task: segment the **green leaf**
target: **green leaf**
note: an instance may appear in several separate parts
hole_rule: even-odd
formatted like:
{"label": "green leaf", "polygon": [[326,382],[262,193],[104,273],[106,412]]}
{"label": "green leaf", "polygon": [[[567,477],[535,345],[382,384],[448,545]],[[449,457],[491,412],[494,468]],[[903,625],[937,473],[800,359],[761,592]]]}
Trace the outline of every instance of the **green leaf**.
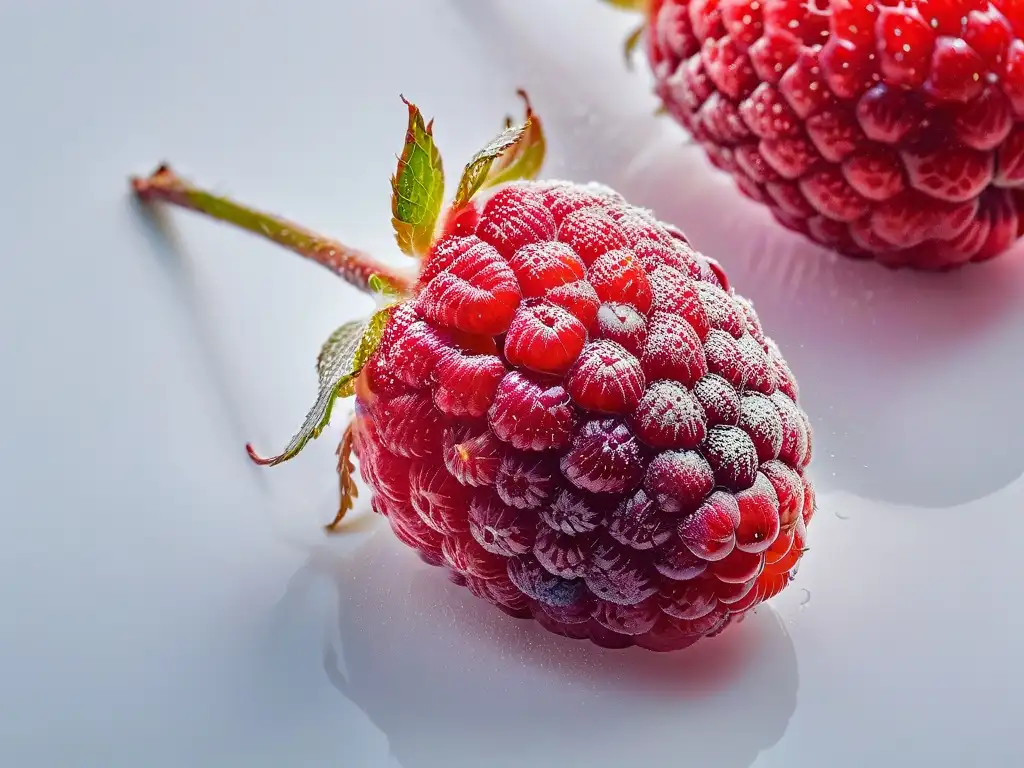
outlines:
{"label": "green leaf", "polygon": [[[509,149],[495,159],[482,186],[489,187],[521,179],[535,179],[541,170],[546,155],[546,140],[540,118],[534,113],[528,96],[525,91],[519,89],[518,94],[523,100],[525,104],[526,117],[522,135]],[[508,117],[506,123],[511,126],[512,119]]]}
{"label": "green leaf", "polygon": [[403,150],[399,159],[396,174],[391,178],[393,225],[398,245],[405,254],[412,256],[423,256],[432,243],[436,223],[440,214],[444,193],[444,176],[442,160],[433,140],[432,121],[425,125],[422,115],[417,107],[402,97],[403,101],[408,106],[409,117]]}
{"label": "green leaf", "polygon": [[395,306],[391,305],[377,311],[371,316],[361,337],[353,356],[353,369],[357,374],[363,368],[379,345],[381,338]]}
{"label": "green leaf", "polygon": [[296,456],[311,439],[316,439],[328,425],[335,400],[340,397],[354,395],[354,382],[365,364],[378,346],[393,307],[388,306],[374,313],[369,319],[351,321],[338,328],[325,342],[317,359],[317,369],[319,388],[317,399],[309,410],[301,426],[281,454],[267,458],[258,456],[251,445],[247,445],[247,451],[254,462],[261,465],[276,466]]}
{"label": "green leaf", "polygon": [[460,207],[469,201],[473,196],[485,183],[489,172],[496,159],[518,143],[523,137],[531,124],[528,118],[525,124],[507,127],[489,142],[484,148],[477,152],[464,169],[453,204],[453,208]]}
{"label": "green leaf", "polygon": [[317,359],[317,372],[319,380],[323,382],[331,377],[334,370],[343,369],[350,372],[353,368],[355,353],[369,325],[369,318],[347,322],[342,325],[331,334],[322,346]]}

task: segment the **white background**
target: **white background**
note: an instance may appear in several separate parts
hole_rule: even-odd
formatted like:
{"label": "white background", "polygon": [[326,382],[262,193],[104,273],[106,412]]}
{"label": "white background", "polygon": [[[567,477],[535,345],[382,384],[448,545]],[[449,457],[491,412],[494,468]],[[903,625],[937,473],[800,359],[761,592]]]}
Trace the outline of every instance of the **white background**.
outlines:
{"label": "white background", "polygon": [[[653,118],[646,73],[625,71],[619,45],[634,21],[591,0],[365,0],[361,2],[127,2],[0,3],[0,352],[0,764],[14,766],[338,766],[683,765],[703,768],[1021,765],[1024,745],[1020,739],[1024,414],[1020,401],[1024,320],[1022,248],[992,264],[941,277],[901,274],[836,259],[782,230],[711,168],[670,121]],[[332,328],[372,305],[327,273],[261,241],[188,214],[172,213],[157,227],[132,206],[125,179],[166,159],[191,178],[391,257],[388,181],[404,130],[403,92],[433,117],[451,176],[518,106],[517,86],[527,87],[550,132],[549,175],[605,182],[683,228],[697,247],[722,261],[793,365],[814,425],[820,509],[797,584],[734,631],[681,655],[609,652],[563,640],[490,610],[403,549],[361,503],[344,538],[320,534],[336,503],[333,451],[341,423],[289,465],[259,470],[244,455],[247,439],[267,453],[284,445],[315,393],[315,352]]]}

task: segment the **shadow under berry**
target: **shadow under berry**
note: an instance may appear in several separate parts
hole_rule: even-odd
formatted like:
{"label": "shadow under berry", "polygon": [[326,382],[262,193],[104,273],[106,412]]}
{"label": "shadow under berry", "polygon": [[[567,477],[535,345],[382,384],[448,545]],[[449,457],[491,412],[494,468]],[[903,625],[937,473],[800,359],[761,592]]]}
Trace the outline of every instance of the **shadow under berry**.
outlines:
{"label": "shadow under berry", "polygon": [[[625,72],[613,30],[599,29],[581,37],[570,9],[546,15],[544,24],[529,21],[530,9],[453,0],[472,32],[504,63],[513,81],[528,88],[548,128],[552,161],[547,172],[579,181],[599,180],[684,231],[693,245],[724,265],[736,290],[753,301],[767,334],[777,342],[800,382],[802,406],[813,421],[815,454],[810,469],[819,491],[844,490],[863,497],[922,507],[947,508],[982,498],[1016,480],[1024,471],[1024,410],[1016,406],[1020,352],[1024,341],[1024,243],[993,261],[942,274],[899,272],[837,256],[781,227],[765,209],[742,196],[729,176],[714,169],[696,144],[670,118],[656,119],[638,93],[650,91],[647,74]],[[623,15],[622,34],[636,21]]]}
{"label": "shadow under berry", "polygon": [[345,558],[322,551],[313,555],[306,567],[337,582],[340,650],[328,643],[323,666],[332,684],[386,733],[392,754],[403,768],[553,765],[619,766],[624,764],[675,765],[685,754],[687,764],[713,768],[745,768],[781,737],[795,708],[798,677],[795,649],[779,618],[766,605],[716,638],[703,640],[683,652],[659,654],[635,648],[614,651],[552,635],[531,621],[512,619],[446,580],[443,570],[424,565],[383,527],[362,548]]}

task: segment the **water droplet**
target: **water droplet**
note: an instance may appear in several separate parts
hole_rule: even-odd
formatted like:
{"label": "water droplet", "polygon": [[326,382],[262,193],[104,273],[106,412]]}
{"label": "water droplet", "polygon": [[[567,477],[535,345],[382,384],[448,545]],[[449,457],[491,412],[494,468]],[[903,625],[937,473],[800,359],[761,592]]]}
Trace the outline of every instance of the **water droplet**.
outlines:
{"label": "water droplet", "polygon": [[800,601],[799,605],[801,609],[806,607],[810,603],[811,597],[811,591],[803,587],[802,591],[803,595]]}
{"label": "water droplet", "polygon": [[841,520],[848,520],[850,519],[849,515],[844,514],[837,509],[834,512],[835,517]]}

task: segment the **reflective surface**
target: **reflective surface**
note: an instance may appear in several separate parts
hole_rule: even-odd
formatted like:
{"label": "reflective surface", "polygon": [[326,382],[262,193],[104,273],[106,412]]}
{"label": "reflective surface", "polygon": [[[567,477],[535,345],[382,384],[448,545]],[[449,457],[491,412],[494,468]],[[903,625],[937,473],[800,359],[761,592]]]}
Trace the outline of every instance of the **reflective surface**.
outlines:
{"label": "reflective surface", "polygon": [[[993,264],[950,275],[898,274],[833,258],[775,225],[765,212],[745,202],[670,122],[653,118],[644,71],[626,72],[618,48],[634,20],[585,0],[316,3],[205,4],[192,0],[151,8],[110,0],[84,7],[68,2],[0,9],[0,87],[6,98],[0,145],[5,269],[0,288],[4,423],[0,445],[0,764],[28,766],[402,766],[693,764],[709,768],[1014,765],[1024,762],[1024,747],[1012,730],[1024,676],[1020,663],[1024,412],[1017,403],[1024,338],[1024,247]],[[332,454],[343,417],[297,461],[271,470],[252,467],[241,446],[270,450],[285,443],[314,393],[313,358],[327,332],[372,304],[317,269],[252,238],[182,213],[146,220],[127,198],[125,176],[168,158],[186,175],[382,254],[393,254],[387,184],[405,124],[400,91],[430,114],[451,175],[514,109],[514,87],[527,87],[550,130],[550,176],[601,180],[683,228],[696,246],[722,261],[793,365],[816,430],[814,473],[820,496],[806,559],[795,586],[722,637],[676,655],[605,651],[554,637],[489,609],[408,554],[361,502],[346,537],[322,538],[336,499]]]}

